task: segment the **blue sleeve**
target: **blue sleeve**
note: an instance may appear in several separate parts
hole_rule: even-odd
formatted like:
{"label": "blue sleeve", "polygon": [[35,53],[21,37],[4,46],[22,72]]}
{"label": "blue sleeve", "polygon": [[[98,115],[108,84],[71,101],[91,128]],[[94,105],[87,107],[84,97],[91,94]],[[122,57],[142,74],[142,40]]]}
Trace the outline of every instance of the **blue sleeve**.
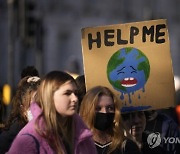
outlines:
{"label": "blue sleeve", "polygon": [[[172,119],[168,118],[167,119],[167,120],[163,122],[162,131],[162,136],[165,137],[167,138],[165,139],[173,137],[174,138],[178,138],[179,140],[180,136],[180,132],[178,126]],[[174,144],[167,142],[168,143],[163,143],[163,148],[164,146],[167,150],[168,151],[173,154],[179,154],[180,152],[180,147],[178,143],[174,143]]]}

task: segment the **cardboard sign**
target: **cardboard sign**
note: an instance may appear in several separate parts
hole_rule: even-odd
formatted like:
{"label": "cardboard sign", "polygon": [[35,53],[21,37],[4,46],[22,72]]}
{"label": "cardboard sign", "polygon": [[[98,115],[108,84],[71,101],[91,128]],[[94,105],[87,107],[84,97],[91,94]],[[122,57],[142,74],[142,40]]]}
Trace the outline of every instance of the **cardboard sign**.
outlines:
{"label": "cardboard sign", "polygon": [[173,106],[175,102],[174,98],[175,94],[173,72],[170,51],[169,39],[166,20],[155,20],[123,24],[110,25],[106,26],[87,28],[82,28],[82,47],[84,67],[86,86],[87,90],[95,86],[100,85],[108,87],[116,94],[120,101],[122,106],[122,112],[157,109],[166,108]]}

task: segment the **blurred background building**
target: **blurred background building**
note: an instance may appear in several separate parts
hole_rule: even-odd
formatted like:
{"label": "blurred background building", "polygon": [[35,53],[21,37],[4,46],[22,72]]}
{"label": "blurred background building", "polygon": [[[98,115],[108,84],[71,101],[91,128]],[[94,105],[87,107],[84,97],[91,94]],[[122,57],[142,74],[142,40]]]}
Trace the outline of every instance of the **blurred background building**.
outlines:
{"label": "blurred background building", "polygon": [[180,76],[180,54],[179,50],[180,46],[180,13],[178,13],[180,9],[180,0],[135,0],[137,1],[129,0],[69,0],[0,0],[0,87],[7,83],[13,88],[15,88],[20,78],[20,75],[23,68],[29,65],[34,65],[39,71],[40,75],[43,75],[52,70],[65,70],[74,73],[83,74],[83,65],[81,49],[81,28],[87,27],[123,23],[140,21],[164,18],[168,20],[168,27],[170,38],[172,60],[174,71],[174,75],[178,77]]}

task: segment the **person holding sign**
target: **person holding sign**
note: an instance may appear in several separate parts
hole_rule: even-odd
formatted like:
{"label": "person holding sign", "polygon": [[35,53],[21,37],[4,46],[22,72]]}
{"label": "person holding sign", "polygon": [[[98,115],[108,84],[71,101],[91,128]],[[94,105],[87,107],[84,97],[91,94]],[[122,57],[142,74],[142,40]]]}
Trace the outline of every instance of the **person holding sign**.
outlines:
{"label": "person holding sign", "polygon": [[124,124],[125,127],[127,131],[131,134],[138,144],[139,147],[142,148],[142,135],[145,129],[146,125],[146,119],[144,111],[139,111],[139,112],[123,113],[122,112],[122,117]]}
{"label": "person holding sign", "polygon": [[81,105],[82,100],[86,92],[85,81],[85,76],[84,75],[79,75],[76,79],[75,78],[76,82],[78,89],[79,93],[78,91],[79,96],[78,94],[79,101],[78,110],[79,113],[79,109]]}
{"label": "person holding sign", "polygon": [[15,154],[19,153],[34,154],[40,153],[55,154],[96,154],[96,149],[94,143],[92,139],[92,134],[88,128],[85,125],[82,120],[76,112],[78,105],[77,88],[76,83],[73,77],[65,72],[57,71],[52,71],[45,76],[41,83],[39,88],[37,92],[37,96],[36,103],[31,104],[31,110],[33,114],[33,118],[20,132],[14,141],[10,149],[9,154]]}
{"label": "person holding sign", "polygon": [[93,88],[89,90],[88,90],[82,101],[80,109],[80,115],[84,121],[91,130],[93,134],[93,138],[98,152],[100,154],[122,154],[120,153],[127,154],[125,153],[132,154],[136,154],[140,153],[138,146],[131,140],[126,137],[125,138],[123,125],[121,120],[120,107],[116,97],[115,96],[112,92],[111,90],[106,87],[101,86],[97,86]]}
{"label": "person holding sign", "polygon": [[[143,154],[179,154],[179,152],[178,145],[175,144],[163,143],[166,142],[163,137],[164,137],[162,132],[160,131],[155,130],[156,129],[158,129],[154,127],[158,127],[160,126],[160,122],[156,122],[158,123],[154,124],[158,126],[153,126],[155,125],[151,124],[153,128],[155,129],[151,131],[147,130],[144,129],[147,127],[147,115],[144,114],[148,111],[138,111],[134,112],[121,114],[126,128],[136,141],[138,144]],[[170,130],[167,130],[167,133],[171,132],[172,134],[172,130],[171,130],[167,127],[167,126],[163,128],[166,129],[168,129]],[[175,139],[175,136],[173,134],[171,137],[174,137]],[[170,138],[170,137],[169,135],[166,139]],[[164,121],[161,122],[165,122],[163,119],[160,119]],[[168,126],[171,127],[173,126]],[[174,133],[175,135],[175,132],[173,132]],[[176,147],[178,148],[173,148]]]}

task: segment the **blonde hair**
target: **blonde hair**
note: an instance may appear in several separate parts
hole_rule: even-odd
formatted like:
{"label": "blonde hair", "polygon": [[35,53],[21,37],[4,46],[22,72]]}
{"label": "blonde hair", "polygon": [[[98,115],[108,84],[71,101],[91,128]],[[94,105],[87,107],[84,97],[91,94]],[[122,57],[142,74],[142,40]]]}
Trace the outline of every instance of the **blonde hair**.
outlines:
{"label": "blonde hair", "polygon": [[117,99],[110,89],[109,89],[106,87],[100,86],[96,86],[88,91],[84,97],[81,104],[80,111],[80,115],[88,127],[92,130],[93,133],[93,135],[95,130],[94,125],[95,119],[96,107],[98,103],[100,97],[105,95],[110,97],[113,99],[115,110],[115,114],[113,124],[113,126],[110,132],[112,139],[112,143],[109,148],[109,154],[117,148],[121,148],[121,145],[124,139],[125,139],[121,116],[120,111],[120,105]]}
{"label": "blonde hair", "polygon": [[[62,119],[61,115],[57,112],[54,103],[53,96],[55,91],[62,85],[67,82],[71,82],[75,83],[75,81],[72,76],[64,72],[57,71],[53,71],[53,72],[48,73],[44,78],[41,83],[39,89],[37,93],[37,99],[36,101],[41,108],[42,109],[42,113],[37,119],[35,124],[37,133],[45,138],[49,144],[55,151],[56,153],[60,154],[64,153],[62,149],[62,138],[71,146],[71,152],[72,150],[72,138],[73,134],[72,129],[72,124],[73,120],[72,117],[67,117],[67,118],[62,120]],[[45,127],[42,128],[40,122],[41,117],[43,117],[45,123]]]}

